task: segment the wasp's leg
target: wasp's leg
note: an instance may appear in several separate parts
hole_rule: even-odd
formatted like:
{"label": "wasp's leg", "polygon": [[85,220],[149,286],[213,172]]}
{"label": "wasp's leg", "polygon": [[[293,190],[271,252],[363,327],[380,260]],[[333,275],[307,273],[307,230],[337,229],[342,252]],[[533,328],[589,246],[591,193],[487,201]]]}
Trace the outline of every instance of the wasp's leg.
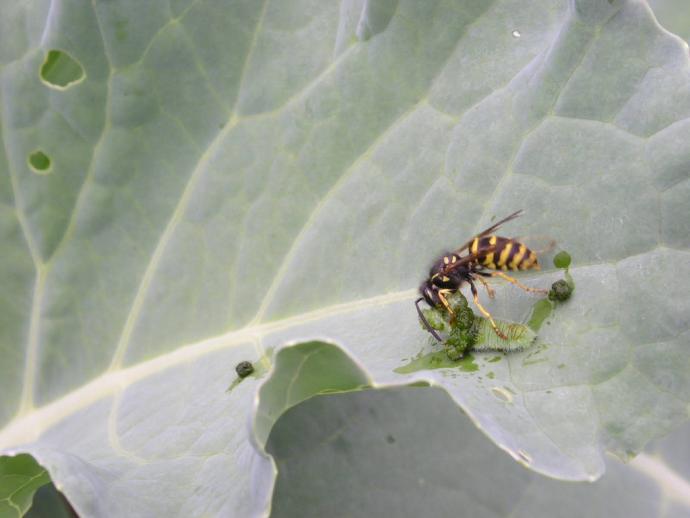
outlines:
{"label": "wasp's leg", "polygon": [[487,292],[488,295],[492,300],[495,296],[495,291],[491,287],[482,277],[478,276],[475,278],[480,281],[483,285]]}
{"label": "wasp's leg", "polygon": [[507,281],[528,292],[546,294],[549,292],[545,289],[533,288],[529,287],[521,283],[516,279],[504,273],[499,271],[495,271],[487,274],[488,276],[495,277],[499,277]]}
{"label": "wasp's leg", "polygon": [[505,334],[500,331],[497,326],[491,315],[481,304],[478,299],[478,294],[476,286],[473,281],[469,281],[470,287],[473,295],[473,299],[475,304],[483,315],[489,320],[492,327],[495,333],[502,339],[507,340],[508,338]]}
{"label": "wasp's leg", "polygon": [[446,294],[453,292],[453,290],[449,289],[442,289],[437,291],[439,299],[451,316],[451,320],[455,318],[455,314],[451,307],[446,298]]}

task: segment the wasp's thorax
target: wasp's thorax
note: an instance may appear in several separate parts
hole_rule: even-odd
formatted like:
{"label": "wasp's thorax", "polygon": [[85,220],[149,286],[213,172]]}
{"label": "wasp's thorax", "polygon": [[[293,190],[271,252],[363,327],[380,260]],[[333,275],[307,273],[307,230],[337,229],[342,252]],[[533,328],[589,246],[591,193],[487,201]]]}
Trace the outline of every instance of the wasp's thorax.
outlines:
{"label": "wasp's thorax", "polygon": [[442,255],[439,259],[435,261],[429,272],[429,276],[420,286],[419,291],[424,300],[432,307],[437,307],[442,305],[441,299],[439,295],[439,290],[447,290],[454,291],[459,289],[469,276],[469,270],[467,266],[461,266],[450,270],[448,266],[453,264],[459,260],[459,256],[449,252]]}

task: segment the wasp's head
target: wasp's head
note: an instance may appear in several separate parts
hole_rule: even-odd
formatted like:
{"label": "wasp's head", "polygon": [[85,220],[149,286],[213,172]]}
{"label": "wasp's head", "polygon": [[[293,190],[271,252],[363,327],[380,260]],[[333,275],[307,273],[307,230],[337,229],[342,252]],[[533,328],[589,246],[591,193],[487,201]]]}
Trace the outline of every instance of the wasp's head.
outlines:
{"label": "wasp's head", "polygon": [[431,279],[428,279],[422,283],[419,288],[419,293],[424,299],[430,307],[435,307],[442,305],[438,295],[438,287],[432,283]]}

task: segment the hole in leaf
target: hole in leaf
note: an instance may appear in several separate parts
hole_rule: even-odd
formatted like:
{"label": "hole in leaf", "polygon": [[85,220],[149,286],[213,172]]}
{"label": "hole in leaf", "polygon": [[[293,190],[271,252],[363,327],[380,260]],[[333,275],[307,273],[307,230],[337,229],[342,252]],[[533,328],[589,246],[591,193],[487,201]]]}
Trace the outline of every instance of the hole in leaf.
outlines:
{"label": "hole in leaf", "polygon": [[39,174],[47,174],[50,170],[51,166],[51,162],[50,157],[40,150],[36,150],[29,155],[28,160],[29,165],[33,171]]}
{"label": "hole in leaf", "polygon": [[356,30],[356,37],[361,41],[366,41],[385,30],[389,24],[397,10],[399,0],[380,0],[376,1],[365,1]]}
{"label": "hole in leaf", "polygon": [[275,421],[288,409],[314,396],[360,390],[369,386],[370,380],[357,364],[338,346],[326,342],[312,341],[286,347],[277,352],[272,373],[259,391],[259,406],[255,423],[255,434],[260,444],[265,444]]}
{"label": "hole in leaf", "polygon": [[85,76],[84,70],[80,63],[67,53],[60,50],[50,50],[47,55],[40,69],[40,76],[44,83],[53,88],[64,89],[82,80]]}

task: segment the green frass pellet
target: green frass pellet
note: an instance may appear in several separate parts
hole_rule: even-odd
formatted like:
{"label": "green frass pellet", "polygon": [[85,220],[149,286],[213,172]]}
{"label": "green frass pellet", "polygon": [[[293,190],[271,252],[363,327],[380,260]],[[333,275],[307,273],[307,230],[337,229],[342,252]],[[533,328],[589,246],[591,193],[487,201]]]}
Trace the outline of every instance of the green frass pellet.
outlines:
{"label": "green frass pellet", "polygon": [[560,280],[553,283],[551,289],[548,294],[548,299],[552,301],[557,301],[561,302],[569,299],[572,293],[573,289],[566,280]]}
{"label": "green frass pellet", "polygon": [[247,361],[242,361],[236,365],[235,369],[237,373],[240,378],[244,378],[248,376],[254,372],[254,368],[251,362]]}

